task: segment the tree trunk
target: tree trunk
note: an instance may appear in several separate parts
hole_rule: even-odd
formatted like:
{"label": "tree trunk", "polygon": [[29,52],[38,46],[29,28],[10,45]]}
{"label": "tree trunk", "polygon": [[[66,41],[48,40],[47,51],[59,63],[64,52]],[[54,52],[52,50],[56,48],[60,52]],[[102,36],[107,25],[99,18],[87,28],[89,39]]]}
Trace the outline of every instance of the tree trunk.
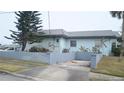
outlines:
{"label": "tree trunk", "polygon": [[23,42],[22,45],[22,51],[24,51],[26,46],[27,42]]}
{"label": "tree trunk", "polygon": [[121,49],[120,58],[119,60],[120,62],[124,54],[124,18],[123,16],[122,23],[122,35],[121,37],[122,39],[121,45]]}

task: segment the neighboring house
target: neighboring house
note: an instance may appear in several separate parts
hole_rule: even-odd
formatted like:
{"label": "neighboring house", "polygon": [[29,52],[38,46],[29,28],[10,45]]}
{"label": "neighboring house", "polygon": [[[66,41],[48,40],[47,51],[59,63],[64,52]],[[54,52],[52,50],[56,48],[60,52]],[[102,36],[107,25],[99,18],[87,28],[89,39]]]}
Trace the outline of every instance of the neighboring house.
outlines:
{"label": "neighboring house", "polygon": [[[53,29],[49,30],[43,30],[42,32],[46,33],[43,36],[45,37],[43,41],[41,43],[27,44],[26,49],[27,50],[29,50],[32,46],[43,47],[49,49],[50,51],[57,52],[61,52],[65,49],[69,49],[69,52],[82,51],[87,51],[91,52],[95,51],[93,50],[98,51],[105,55],[109,55],[111,52],[112,43],[117,43],[117,38],[121,36],[120,35],[118,32],[115,32],[111,30],[105,30],[89,31],[82,31],[68,32],[62,29]],[[37,33],[40,34],[40,32]]]}

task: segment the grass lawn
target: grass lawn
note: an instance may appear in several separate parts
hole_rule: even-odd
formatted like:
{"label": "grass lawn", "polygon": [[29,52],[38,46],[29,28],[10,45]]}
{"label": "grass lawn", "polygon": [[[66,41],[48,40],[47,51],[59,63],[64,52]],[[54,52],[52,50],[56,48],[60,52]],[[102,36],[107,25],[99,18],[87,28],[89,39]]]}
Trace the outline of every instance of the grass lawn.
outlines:
{"label": "grass lawn", "polygon": [[0,71],[6,71],[15,72],[19,71],[23,69],[25,69],[25,67],[16,65],[10,64],[0,63]]}
{"label": "grass lawn", "polygon": [[109,57],[103,57],[101,61],[102,62],[99,62],[96,69],[93,69],[90,71],[94,72],[106,74],[115,76],[124,77],[124,59],[123,57],[121,62],[118,61],[119,57],[113,57],[107,56]]}
{"label": "grass lawn", "polygon": [[15,72],[23,71],[29,69],[34,68],[32,67],[46,66],[48,65],[46,64],[45,64],[37,62],[32,62],[19,60],[4,58],[0,58],[0,71],[4,71]]}

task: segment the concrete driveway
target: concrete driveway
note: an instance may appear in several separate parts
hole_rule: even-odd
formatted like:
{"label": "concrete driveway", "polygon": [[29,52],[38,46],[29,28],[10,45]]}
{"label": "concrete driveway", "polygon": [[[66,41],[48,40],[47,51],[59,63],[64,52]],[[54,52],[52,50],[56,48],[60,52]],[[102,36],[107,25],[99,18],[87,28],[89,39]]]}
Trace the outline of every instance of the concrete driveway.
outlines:
{"label": "concrete driveway", "polygon": [[37,67],[27,71],[20,72],[19,74],[30,76],[37,78],[44,79],[42,80],[59,81],[85,81],[89,80],[89,73],[90,69],[91,68],[77,65],[72,64],[74,65],[72,65],[68,63],[69,64],[65,63],[61,63],[63,64],[51,65],[44,67]]}

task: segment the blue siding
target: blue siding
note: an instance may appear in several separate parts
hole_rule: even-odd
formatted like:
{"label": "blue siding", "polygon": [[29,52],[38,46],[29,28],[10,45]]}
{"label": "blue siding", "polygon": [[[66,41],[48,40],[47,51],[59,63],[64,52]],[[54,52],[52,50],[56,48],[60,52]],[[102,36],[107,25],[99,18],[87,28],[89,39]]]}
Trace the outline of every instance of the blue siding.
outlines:
{"label": "blue siding", "polygon": [[[95,45],[95,41],[99,39],[69,39],[66,41],[66,44],[67,46],[66,47],[70,49],[70,52],[77,52],[77,51],[80,51],[81,46],[89,51],[88,52],[94,52],[92,51],[92,47],[94,47]],[[113,42],[117,42],[116,39],[106,39],[106,41],[104,42],[105,43],[105,45],[103,44],[102,47],[100,48],[100,51],[102,52],[103,55],[109,55],[111,53],[111,47]],[[76,40],[77,41],[77,46],[76,47],[70,47],[70,40]],[[105,46],[105,45],[107,45]]]}
{"label": "blue siding", "polygon": [[[48,38],[44,39],[41,43],[35,43],[31,45],[28,44],[26,48],[27,51],[31,46],[33,46],[44,47],[50,49],[52,51],[58,52],[62,52],[63,48],[64,50],[65,48],[70,50],[70,52],[80,52],[80,50],[81,46],[86,49],[88,49],[88,52],[92,52],[92,47],[96,46],[95,45],[95,41],[99,39],[95,38],[97,39],[93,38],[95,39],[82,39],[84,38],[80,39],[66,39],[62,37],[58,38],[60,37],[56,38]],[[103,55],[109,55],[111,52],[111,47],[113,42],[117,42],[117,40],[115,39],[105,39],[105,42],[104,42],[106,46],[104,46],[104,43],[100,49],[100,51],[101,51]],[[76,47],[71,47],[70,45],[70,41],[72,40],[76,40],[77,44]],[[54,45],[56,46],[54,48],[50,47],[49,46],[49,42],[50,42]],[[56,42],[56,39],[59,39],[59,42]]]}

